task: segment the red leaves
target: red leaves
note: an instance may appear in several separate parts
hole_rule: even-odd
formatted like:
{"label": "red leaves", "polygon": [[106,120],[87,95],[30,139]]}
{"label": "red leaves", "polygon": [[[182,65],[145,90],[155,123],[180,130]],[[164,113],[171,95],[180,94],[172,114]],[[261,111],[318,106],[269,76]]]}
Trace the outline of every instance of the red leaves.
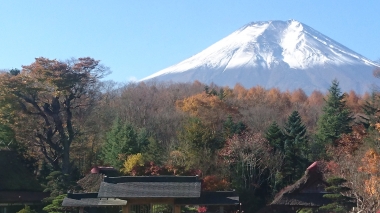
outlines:
{"label": "red leaves", "polygon": [[214,175],[209,175],[211,176],[205,176],[202,180],[202,191],[223,191],[228,190],[230,185],[225,179],[221,179],[218,177]]}

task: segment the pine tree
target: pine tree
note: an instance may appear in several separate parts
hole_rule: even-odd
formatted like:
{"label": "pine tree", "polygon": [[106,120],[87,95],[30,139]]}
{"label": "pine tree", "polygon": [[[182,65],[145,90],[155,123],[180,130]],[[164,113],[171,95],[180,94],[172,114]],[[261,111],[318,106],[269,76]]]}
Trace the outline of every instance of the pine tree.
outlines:
{"label": "pine tree", "polygon": [[151,137],[148,139],[149,143],[146,148],[146,150],[147,151],[143,152],[143,156],[144,160],[149,162],[153,162],[158,165],[162,165],[161,164],[164,160],[164,150],[162,144],[161,144],[156,140],[152,137]]}
{"label": "pine tree", "polygon": [[366,116],[360,116],[364,121],[362,122],[365,127],[372,130],[371,125],[379,122],[378,111],[379,113],[380,105],[379,94],[375,92],[372,92],[370,99],[365,102],[365,103],[362,107],[364,112]]}
{"label": "pine tree", "polygon": [[306,132],[306,128],[302,121],[298,111],[293,111],[293,113],[289,116],[287,121],[284,127],[284,131],[283,131],[285,139],[284,148],[284,154],[285,158],[284,161],[283,174],[285,179],[284,180],[287,185],[293,183],[301,177],[308,163],[307,158],[306,152],[308,144]]}
{"label": "pine tree", "polygon": [[141,128],[137,130],[137,149],[134,151],[142,153],[146,151],[147,147],[149,144],[150,143],[148,131],[144,128]]}
{"label": "pine tree", "polygon": [[36,213],[38,212],[34,210],[29,207],[31,206],[25,205],[25,207],[16,213]]}
{"label": "pine tree", "polygon": [[191,118],[185,124],[183,128],[179,133],[178,137],[180,141],[178,149],[183,155],[185,160],[185,165],[186,169],[198,168],[204,172],[211,166],[210,159],[213,158],[215,153],[219,149],[223,146],[223,142],[218,135],[205,125],[200,119],[196,118]]}
{"label": "pine tree", "polygon": [[274,151],[275,152],[279,151],[283,152],[284,150],[285,137],[283,133],[278,125],[276,121],[274,121],[268,128],[265,134],[265,138],[268,140],[269,144],[273,147]]}
{"label": "pine tree", "polygon": [[142,135],[138,136],[133,125],[128,122],[124,123],[118,118],[113,122],[114,123],[111,129],[107,134],[105,144],[103,145],[102,154],[101,156],[104,163],[109,164],[113,166],[117,169],[121,168],[127,156],[132,154],[136,154],[140,152],[142,148],[139,144],[139,140],[144,141],[145,136]]}
{"label": "pine tree", "polygon": [[318,209],[322,212],[326,212],[343,213],[349,212],[350,209],[355,206],[354,199],[343,195],[342,193],[352,190],[349,188],[342,185],[346,182],[347,182],[345,179],[337,177],[332,177],[327,180],[327,183],[331,185],[325,189],[330,194],[326,194],[322,196],[325,198],[329,199],[333,202],[331,203],[323,206]]}
{"label": "pine tree", "polygon": [[345,98],[345,95],[341,93],[338,81],[334,80],[331,85],[327,99],[323,108],[323,113],[319,119],[317,123],[317,131],[316,136],[319,143],[324,144],[333,144],[342,134],[351,132],[351,122],[354,121],[350,111],[346,105],[344,98]]}
{"label": "pine tree", "polygon": [[243,123],[241,121],[236,123],[232,120],[232,116],[230,115],[229,114],[226,120],[223,124],[223,134],[225,139],[232,137],[235,134],[239,134],[243,132],[247,129],[247,126]]}

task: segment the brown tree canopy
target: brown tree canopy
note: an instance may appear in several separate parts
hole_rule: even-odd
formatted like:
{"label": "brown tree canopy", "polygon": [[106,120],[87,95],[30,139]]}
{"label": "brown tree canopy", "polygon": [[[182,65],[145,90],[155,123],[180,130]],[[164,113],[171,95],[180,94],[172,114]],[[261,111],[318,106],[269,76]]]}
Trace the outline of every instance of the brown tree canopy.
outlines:
{"label": "brown tree canopy", "polygon": [[[75,59],[64,62],[42,58],[37,58],[31,65],[23,66],[21,73],[0,73],[0,93],[1,110],[0,110],[2,121],[10,123],[15,131],[19,141],[26,143],[37,152],[42,153],[45,158],[55,169],[59,169],[65,173],[69,173],[70,157],[70,147],[79,131],[79,129],[75,122],[75,114],[77,109],[87,108],[92,105],[98,91],[98,87],[99,79],[109,72],[108,68],[100,65],[98,61],[88,57]],[[9,120],[9,113],[13,114],[13,120]]]}

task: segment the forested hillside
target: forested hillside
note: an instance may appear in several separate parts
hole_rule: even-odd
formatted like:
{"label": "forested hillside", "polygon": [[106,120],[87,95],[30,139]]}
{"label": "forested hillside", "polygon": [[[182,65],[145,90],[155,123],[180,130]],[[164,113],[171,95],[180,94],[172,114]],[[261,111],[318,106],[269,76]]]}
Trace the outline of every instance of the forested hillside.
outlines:
{"label": "forested hillside", "polygon": [[[338,79],[332,82],[328,93],[316,91],[308,95],[301,89],[290,91],[281,91],[275,88],[267,89],[261,87],[245,88],[238,84],[233,88],[206,85],[196,82],[190,84],[174,83],[136,83],[122,84],[101,80],[110,70],[92,58],[79,58],[63,62],[39,57],[35,62],[19,70],[15,69],[0,73],[0,148],[15,150],[26,165],[55,197],[75,187],[75,181],[84,176],[95,165],[114,166],[123,175],[199,175],[204,181],[204,190],[238,190],[245,211],[253,212],[272,200],[275,194],[301,177],[308,166],[315,161],[322,161],[326,177],[341,177],[347,180],[346,186],[352,189],[345,194],[356,199],[358,211],[374,212],[380,208],[380,145],[379,141],[380,121],[378,115],[380,107],[379,93],[375,92],[362,95],[340,92]],[[66,184],[57,185],[48,180],[58,178]]]}

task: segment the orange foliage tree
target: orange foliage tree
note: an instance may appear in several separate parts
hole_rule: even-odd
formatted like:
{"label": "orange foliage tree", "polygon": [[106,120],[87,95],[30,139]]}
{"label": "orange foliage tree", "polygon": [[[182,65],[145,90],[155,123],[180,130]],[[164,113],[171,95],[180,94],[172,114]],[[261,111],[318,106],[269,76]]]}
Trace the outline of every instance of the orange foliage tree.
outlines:
{"label": "orange foliage tree", "polygon": [[217,96],[204,93],[200,93],[189,97],[182,100],[177,100],[176,105],[181,111],[189,113],[192,116],[199,118],[206,123],[211,127],[214,132],[217,128],[217,124],[221,124],[228,114],[238,114],[238,110],[234,107],[231,106]]}
{"label": "orange foliage tree", "polygon": [[369,179],[365,180],[365,185],[364,185],[366,193],[372,197],[378,200],[380,200],[380,154],[376,151],[373,149],[369,149],[365,154],[361,161],[362,161],[362,166],[358,169],[359,171],[367,174]]}
{"label": "orange foliage tree", "polygon": [[8,116],[1,114],[1,112],[10,112],[13,116],[12,128],[15,130],[18,140],[27,144],[31,150],[42,153],[45,158],[55,170],[59,170],[68,175],[70,168],[70,149],[75,138],[78,136],[80,123],[76,119],[81,112],[91,109],[90,107],[94,102],[99,92],[98,88],[100,78],[109,71],[106,67],[100,65],[98,61],[88,57],[75,59],[65,62],[43,58],[36,58],[36,61],[30,65],[24,66],[20,73],[2,73],[0,76],[0,101],[6,110],[1,109],[0,116],[3,118]]}
{"label": "orange foliage tree", "polygon": [[222,179],[214,175],[208,175],[210,176],[205,176],[202,180],[202,190],[205,191],[224,191],[229,189],[230,185],[230,183],[224,179]]}

